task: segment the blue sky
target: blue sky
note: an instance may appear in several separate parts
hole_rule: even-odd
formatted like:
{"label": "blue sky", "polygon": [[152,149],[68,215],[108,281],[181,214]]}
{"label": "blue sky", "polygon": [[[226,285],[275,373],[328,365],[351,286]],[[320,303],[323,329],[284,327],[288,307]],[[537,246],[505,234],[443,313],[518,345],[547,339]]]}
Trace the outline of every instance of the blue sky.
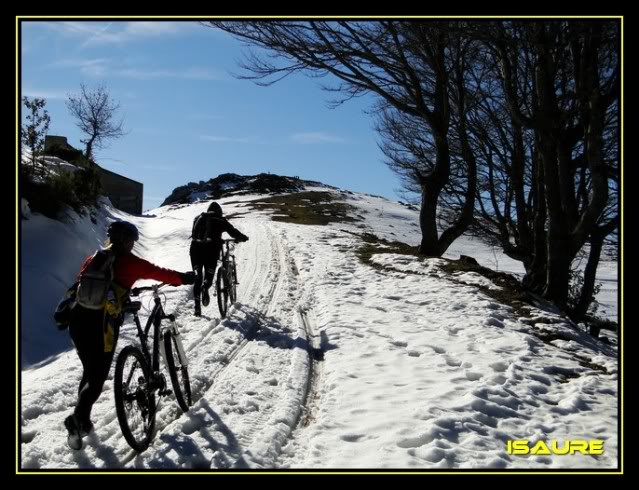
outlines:
{"label": "blue sky", "polygon": [[81,149],[81,135],[64,103],[68,95],[78,93],[82,82],[90,89],[104,84],[121,107],[119,111],[128,134],[95,153],[97,162],[106,168],[144,183],[144,209],[156,208],[175,187],[194,181],[207,180],[227,171],[246,175],[264,172],[297,176],[356,191],[377,194],[398,200],[399,181],[384,164],[372,118],[363,112],[371,107],[373,97],[364,97],[350,101],[335,109],[326,107],[331,94],[321,90],[320,81],[301,75],[289,77],[269,87],[260,87],[250,81],[237,79],[231,74],[241,72],[238,63],[245,49],[241,43],[224,33],[193,22],[134,21],[27,21],[21,22],[22,95],[45,98],[52,119],[49,134],[67,136],[71,145]]}

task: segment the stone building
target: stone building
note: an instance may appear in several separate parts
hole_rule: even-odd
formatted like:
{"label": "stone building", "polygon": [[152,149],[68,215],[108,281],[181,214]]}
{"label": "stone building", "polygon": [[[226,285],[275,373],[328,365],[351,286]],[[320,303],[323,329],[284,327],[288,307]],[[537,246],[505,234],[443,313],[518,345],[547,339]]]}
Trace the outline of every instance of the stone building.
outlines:
{"label": "stone building", "polygon": [[[143,184],[126,177],[105,169],[96,164],[100,177],[103,192],[110,200],[115,208],[129,213],[138,215],[142,214],[143,204]],[[66,136],[46,136],[45,141],[45,155],[47,149],[55,145],[66,149],[75,150],[72,146],[68,144]]]}

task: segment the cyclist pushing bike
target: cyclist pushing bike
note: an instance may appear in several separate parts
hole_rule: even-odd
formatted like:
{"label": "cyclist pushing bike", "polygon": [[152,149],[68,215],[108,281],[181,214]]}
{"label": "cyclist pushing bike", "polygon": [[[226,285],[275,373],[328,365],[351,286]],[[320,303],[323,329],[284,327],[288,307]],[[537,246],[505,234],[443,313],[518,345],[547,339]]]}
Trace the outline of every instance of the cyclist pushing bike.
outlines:
{"label": "cyclist pushing bike", "polygon": [[241,243],[250,239],[234,227],[224,218],[221,206],[216,202],[212,202],[209,206],[207,212],[200,214],[194,219],[192,233],[192,240],[190,248],[190,256],[193,269],[195,273],[194,293],[195,311],[196,316],[201,316],[201,305],[206,306],[210,303],[209,289],[212,285],[218,258],[222,249],[223,242],[222,235],[224,231]]}
{"label": "cyclist pushing bike", "polygon": [[139,279],[154,279],[173,285],[194,284],[194,272],[183,273],[160,267],[132,254],[134,243],[140,236],[134,224],[124,221],[113,221],[108,228],[108,240],[106,246],[87,259],[83,265],[77,282],[71,287],[54,315],[60,329],[68,327],[83,368],[82,378],[78,390],[78,399],[73,413],[65,419],[64,424],[68,432],[68,443],[71,449],[82,449],[82,438],[92,430],[93,424],[90,419],[91,410],[100,395],[111,366],[120,327],[123,320],[123,308],[128,300],[130,287]]}

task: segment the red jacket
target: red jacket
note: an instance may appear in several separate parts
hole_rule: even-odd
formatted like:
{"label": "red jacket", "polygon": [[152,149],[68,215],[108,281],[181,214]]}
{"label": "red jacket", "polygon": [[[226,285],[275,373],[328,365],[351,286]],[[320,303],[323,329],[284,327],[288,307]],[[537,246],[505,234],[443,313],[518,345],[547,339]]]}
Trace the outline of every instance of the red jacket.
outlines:
{"label": "red jacket", "polygon": [[[114,282],[125,289],[129,290],[138,279],[154,279],[166,283],[174,285],[182,285],[181,275],[176,271],[160,267],[130,253],[123,255],[118,255],[115,260],[113,265],[114,277]],[[92,256],[85,260],[80,273],[84,272],[88,265]]]}

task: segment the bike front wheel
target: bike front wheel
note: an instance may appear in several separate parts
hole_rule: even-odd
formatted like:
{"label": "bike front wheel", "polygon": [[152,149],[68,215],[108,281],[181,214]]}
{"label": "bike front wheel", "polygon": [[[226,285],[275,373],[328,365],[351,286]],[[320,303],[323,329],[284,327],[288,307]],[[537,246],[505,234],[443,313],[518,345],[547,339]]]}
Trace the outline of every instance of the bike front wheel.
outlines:
{"label": "bike front wheel", "polygon": [[219,267],[217,276],[216,283],[217,300],[221,318],[225,318],[227,313],[229,296],[229,292],[228,275],[226,269],[223,267]]}
{"label": "bike front wheel", "polygon": [[114,392],[117,417],[123,434],[128,443],[134,450],[141,452],[147,449],[152,439],[155,427],[156,407],[155,395],[150,386],[150,375],[148,365],[143,354],[137,347],[127,346],[120,353],[117,359],[114,378]]}
{"label": "bike front wheel", "polygon": [[186,364],[186,360],[181,359],[180,349],[178,349],[178,340],[172,331],[167,331],[164,335],[164,343],[167,365],[176,399],[183,412],[187,412],[192,403],[191,389],[188,371]]}

